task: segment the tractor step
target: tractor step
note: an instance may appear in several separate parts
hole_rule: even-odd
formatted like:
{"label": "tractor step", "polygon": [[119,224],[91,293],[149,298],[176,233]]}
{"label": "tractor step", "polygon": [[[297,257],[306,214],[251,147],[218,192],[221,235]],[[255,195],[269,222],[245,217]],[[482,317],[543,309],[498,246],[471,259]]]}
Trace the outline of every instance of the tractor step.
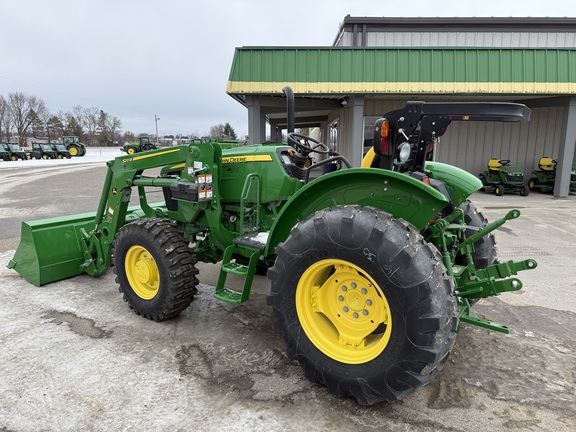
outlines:
{"label": "tractor step", "polygon": [[245,300],[242,299],[242,293],[232,290],[228,288],[224,287],[224,288],[220,290],[215,292],[214,297],[219,300],[227,303],[234,304],[239,304],[244,302]]}
{"label": "tractor step", "polygon": [[[236,243],[226,248],[222,262],[219,278],[215,290],[214,297],[220,300],[228,303],[237,304],[242,303],[248,300],[253,279],[256,272],[256,267],[259,259],[262,255],[262,250],[253,243],[250,248]],[[242,292],[235,291],[225,286],[226,281],[228,274],[232,274],[244,278],[244,283]],[[249,254],[248,265],[241,264],[233,261],[233,255],[238,252],[245,252],[241,255]]]}
{"label": "tractor step", "polygon": [[248,266],[241,264],[230,262],[231,263],[223,264],[221,270],[222,270],[227,273],[245,277],[248,273]]}

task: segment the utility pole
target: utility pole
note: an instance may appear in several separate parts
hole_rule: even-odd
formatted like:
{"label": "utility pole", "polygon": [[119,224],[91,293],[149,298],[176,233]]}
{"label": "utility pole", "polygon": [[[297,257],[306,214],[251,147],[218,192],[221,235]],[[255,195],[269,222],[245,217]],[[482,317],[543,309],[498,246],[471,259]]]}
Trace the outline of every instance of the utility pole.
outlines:
{"label": "utility pole", "polygon": [[160,119],[160,117],[159,119],[155,113],[155,120],[156,136],[156,144],[157,146],[159,142],[158,131],[158,122]]}

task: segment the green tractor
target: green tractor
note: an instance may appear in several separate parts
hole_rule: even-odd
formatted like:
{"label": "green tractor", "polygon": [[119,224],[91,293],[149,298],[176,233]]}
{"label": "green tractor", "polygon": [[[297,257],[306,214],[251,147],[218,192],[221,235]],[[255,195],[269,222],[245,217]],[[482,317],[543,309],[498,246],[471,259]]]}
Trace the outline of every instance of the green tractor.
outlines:
{"label": "green tractor", "polygon": [[[529,181],[529,186],[530,190],[538,190],[546,193],[553,192],[556,178],[556,167],[557,161],[549,157],[541,157],[538,162],[539,170],[532,171],[533,176]],[[576,191],[576,166],[574,163],[571,170],[570,184],[569,191],[575,193]]]}
{"label": "green tractor", "polygon": [[122,151],[123,151],[132,156],[134,153],[146,151],[153,150],[157,149],[157,146],[152,142],[150,137],[146,136],[140,136],[138,142],[127,143],[122,147]]}
{"label": "green tractor", "polygon": [[72,157],[80,157],[85,156],[86,152],[86,147],[80,140],[78,136],[62,136],[62,143],[66,149]]}
{"label": "green tractor", "polygon": [[530,189],[524,183],[524,174],[522,170],[517,167],[510,165],[510,160],[504,159],[499,159],[491,158],[487,164],[487,170],[479,174],[485,192],[490,193],[494,192],[497,196],[501,196],[505,193],[518,193],[522,196],[528,196]]}
{"label": "green tractor", "polygon": [[[405,107],[388,113],[376,123],[374,145],[359,168],[353,168],[345,158],[315,139],[294,132],[294,102],[292,90],[285,86],[288,116],[288,143],[266,144],[226,148],[214,143],[196,143],[150,151],[144,156],[122,156],[110,161],[97,212],[23,223],[20,245],[8,266],[36,286],[83,274],[98,276],[113,268],[123,298],[137,314],[157,322],[177,316],[194,301],[198,283],[196,262],[220,263],[220,275],[214,290],[215,299],[237,305],[249,300],[252,281],[258,269],[265,268],[272,287],[267,302],[273,309],[277,329],[285,339],[287,356],[300,362],[310,380],[324,384],[336,397],[352,397],[364,405],[401,400],[434,378],[446,362],[462,322],[506,333],[509,328],[471,315],[471,306],[476,300],[523,288],[515,274],[538,266],[534,259],[500,262],[496,259],[493,231],[521,214],[514,210],[490,224],[468,198],[483,185],[475,176],[447,164],[425,161],[428,150],[453,120],[515,121],[529,118],[531,112],[525,105],[505,103],[437,103],[409,102]],[[242,288],[234,291],[226,281],[231,274],[243,279]],[[335,163],[342,168],[320,176],[323,165]],[[138,205],[129,206],[133,187],[138,190]],[[161,202],[148,202],[160,189],[164,195]],[[320,162],[310,160],[314,153],[324,155]]]}

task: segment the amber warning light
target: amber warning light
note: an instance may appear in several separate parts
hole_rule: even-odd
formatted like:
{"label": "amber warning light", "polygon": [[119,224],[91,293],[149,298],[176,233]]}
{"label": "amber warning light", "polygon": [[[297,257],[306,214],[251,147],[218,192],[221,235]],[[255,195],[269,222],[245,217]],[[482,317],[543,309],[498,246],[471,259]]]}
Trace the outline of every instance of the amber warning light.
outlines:
{"label": "amber warning light", "polygon": [[381,154],[389,154],[389,144],[388,140],[389,134],[389,122],[386,120],[382,120],[376,123],[376,131],[380,130],[380,148]]}

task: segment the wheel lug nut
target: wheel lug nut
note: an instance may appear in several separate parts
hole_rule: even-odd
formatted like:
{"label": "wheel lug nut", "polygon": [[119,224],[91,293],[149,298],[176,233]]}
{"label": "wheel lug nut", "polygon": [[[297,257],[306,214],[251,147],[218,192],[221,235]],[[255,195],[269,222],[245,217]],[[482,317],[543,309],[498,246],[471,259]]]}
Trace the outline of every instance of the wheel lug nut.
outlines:
{"label": "wheel lug nut", "polygon": [[367,294],[367,289],[366,288],[362,288],[361,292],[363,293],[361,294]]}
{"label": "wheel lug nut", "polygon": [[368,299],[367,301],[366,299],[366,305],[371,306],[372,305],[372,301]]}
{"label": "wheel lug nut", "polygon": [[344,297],[340,295],[338,298],[339,301],[344,301]]}
{"label": "wheel lug nut", "polygon": [[368,310],[365,309],[362,311],[363,315],[367,316],[369,314]]}
{"label": "wheel lug nut", "polygon": [[347,286],[342,286],[342,291],[345,291],[343,292],[347,291]]}
{"label": "wheel lug nut", "polygon": [[358,318],[359,316],[357,312],[354,312],[353,315],[354,318]]}
{"label": "wheel lug nut", "polygon": [[355,285],[357,284],[353,282],[351,285],[352,289],[355,289],[357,285]]}
{"label": "wheel lug nut", "polygon": [[343,306],[343,311],[346,312],[350,311],[349,310],[349,308],[345,306],[344,308]]}

